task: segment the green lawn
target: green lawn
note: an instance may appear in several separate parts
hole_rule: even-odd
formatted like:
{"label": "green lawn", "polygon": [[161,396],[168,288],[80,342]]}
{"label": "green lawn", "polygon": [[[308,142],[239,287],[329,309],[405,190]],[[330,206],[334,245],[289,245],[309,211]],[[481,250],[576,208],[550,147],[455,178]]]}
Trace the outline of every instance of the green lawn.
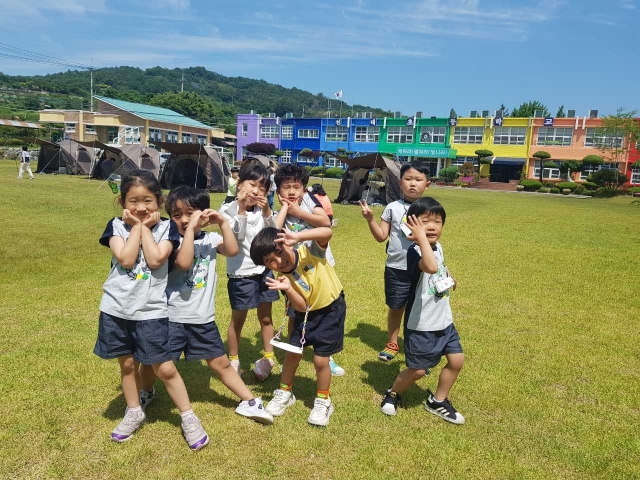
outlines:
{"label": "green lawn", "polygon": [[[300,401],[271,427],[257,425],[233,413],[237,401],[201,364],[179,364],[195,409],[212,438],[210,446],[197,454],[189,451],[180,434],[179,417],[161,384],[158,398],[148,411],[148,423],[125,445],[110,443],[109,434],[122,416],[125,405],[119,387],[118,365],[93,356],[101,288],[109,269],[109,251],[97,242],[108,219],[119,214],[114,195],[98,182],[70,176],[38,176],[35,181],[17,181],[13,162],[0,162],[0,190],[4,196],[0,234],[0,349],[2,408],[0,419],[0,478],[260,478],[562,478],[636,478],[640,476],[640,295],[640,206],[628,198],[587,200],[433,187],[428,193],[440,200],[449,213],[442,240],[448,264],[460,284],[452,299],[454,316],[466,354],[466,365],[450,397],[468,421],[463,427],[448,424],[423,410],[424,389],[435,386],[438,369],[409,390],[397,418],[386,417],[378,411],[381,395],[404,365],[402,355],[389,366],[377,362],[377,353],[387,340],[383,286],[384,245],[374,242],[356,206],[333,206],[339,222],[332,244],[348,305],[345,350],[336,357],[348,373],[331,384],[336,410],[327,429],[314,428],[305,423],[316,391],[313,364],[304,360],[293,388]],[[258,327],[254,313],[248,321],[241,350],[244,378],[254,392],[268,400],[278,384],[278,375],[260,384],[248,369],[259,354]],[[217,301],[217,319],[224,339],[230,316],[222,261]],[[276,323],[281,320],[283,305],[280,301],[274,309]],[[338,183],[324,182],[333,199]],[[216,194],[211,201],[217,208],[224,195]]]}

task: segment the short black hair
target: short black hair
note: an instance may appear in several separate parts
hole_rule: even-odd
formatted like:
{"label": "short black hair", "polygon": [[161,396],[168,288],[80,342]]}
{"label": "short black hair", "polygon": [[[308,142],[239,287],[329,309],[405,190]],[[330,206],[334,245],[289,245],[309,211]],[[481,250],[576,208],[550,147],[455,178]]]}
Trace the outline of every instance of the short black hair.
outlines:
{"label": "short black hair", "polygon": [[163,197],[161,186],[157,178],[149,170],[135,169],[121,176],[120,193],[120,204],[123,206],[128,193],[131,188],[137,185],[141,185],[152,193],[157,198],[158,206],[162,205]]}
{"label": "short black hair", "polygon": [[411,204],[407,212],[407,216],[415,216],[417,217],[426,214],[433,214],[441,217],[444,226],[446,219],[446,213],[444,208],[438,201],[431,197],[422,197]]}
{"label": "short black hair", "polygon": [[321,184],[315,183],[317,184],[313,184],[311,188],[312,188],[311,193],[313,193],[315,195],[327,196],[326,192]]}
{"label": "short black hair", "polygon": [[288,181],[300,181],[303,187],[307,186],[309,178],[309,174],[306,169],[302,166],[295,164],[286,164],[278,168],[274,176],[274,180],[278,189],[283,182]]}
{"label": "short black hair", "polygon": [[255,161],[248,161],[244,162],[239,172],[238,184],[247,181],[259,181],[268,193],[271,184],[270,179],[270,173],[264,165],[257,160]]}
{"label": "short black hair", "polygon": [[235,172],[239,172],[240,170],[240,168],[235,166],[230,169],[230,172],[234,173]]}
{"label": "short black hair", "polygon": [[28,151],[28,147],[27,146],[23,146],[22,149],[24,151]]}
{"label": "short black hair", "polygon": [[278,238],[278,234],[284,231],[271,227],[267,227],[259,232],[253,240],[250,249],[250,256],[254,264],[260,266],[264,266],[264,257],[277,250],[277,245],[274,241]]}
{"label": "short black hair", "polygon": [[418,161],[415,161],[403,164],[400,170],[400,177],[401,179],[408,170],[413,169],[425,175],[427,180],[429,180],[429,169],[428,165],[422,162]]}
{"label": "short black hair", "polygon": [[173,188],[169,193],[165,203],[165,209],[168,214],[172,216],[178,201],[183,203],[196,210],[204,210],[210,208],[210,197],[207,191],[189,186],[183,185]]}

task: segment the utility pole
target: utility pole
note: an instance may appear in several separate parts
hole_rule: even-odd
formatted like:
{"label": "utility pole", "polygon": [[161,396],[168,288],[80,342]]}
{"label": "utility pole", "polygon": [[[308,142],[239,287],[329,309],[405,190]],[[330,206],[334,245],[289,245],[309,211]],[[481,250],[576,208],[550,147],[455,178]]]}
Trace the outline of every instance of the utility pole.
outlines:
{"label": "utility pole", "polygon": [[92,57],[91,59],[90,78],[91,85],[90,90],[91,99],[90,100],[90,109],[92,113],[94,112],[93,105],[93,94],[94,96],[93,87],[93,72]]}
{"label": "utility pole", "polygon": [[183,93],[184,89],[184,72],[182,72],[181,90],[181,93]]}

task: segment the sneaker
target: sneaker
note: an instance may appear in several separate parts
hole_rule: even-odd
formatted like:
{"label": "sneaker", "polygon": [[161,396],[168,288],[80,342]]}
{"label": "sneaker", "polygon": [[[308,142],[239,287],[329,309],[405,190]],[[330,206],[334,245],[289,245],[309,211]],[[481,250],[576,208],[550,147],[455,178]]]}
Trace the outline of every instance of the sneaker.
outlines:
{"label": "sneaker", "polygon": [[345,370],[334,361],[333,357],[330,357],[329,364],[332,376],[344,376],[345,374]]}
{"label": "sneaker", "polygon": [[156,391],[155,392],[155,387],[152,387],[152,391],[151,392],[147,392],[143,390],[140,390],[140,405],[143,410],[144,411],[152,401],[155,397]]}
{"label": "sneaker", "polygon": [[265,408],[267,412],[274,416],[280,416],[284,413],[287,408],[291,406],[295,403],[296,399],[291,391],[287,391],[280,389],[274,390],[274,395],[273,399],[269,402]]}
{"label": "sneaker", "polygon": [[137,412],[127,411],[123,419],[111,433],[111,440],[120,443],[125,442],[130,439],[133,435],[144,422],[146,418],[144,412]]}
{"label": "sneaker", "polygon": [[183,435],[191,450],[196,451],[205,447],[209,442],[209,438],[200,421],[195,414],[191,414],[184,418],[183,418],[181,427]]}
{"label": "sneaker", "polygon": [[428,396],[425,405],[425,409],[431,413],[438,416],[451,423],[458,424],[465,424],[465,419],[452,405],[448,399],[441,402],[436,401],[431,391],[427,389]]}
{"label": "sneaker", "polygon": [[273,424],[273,416],[265,410],[261,398],[255,398],[250,400],[241,402],[235,410],[237,414],[244,416],[262,424],[269,425]]}
{"label": "sneaker", "polygon": [[381,412],[387,415],[395,416],[397,412],[398,406],[401,400],[401,396],[389,388],[385,391],[385,396],[382,401],[381,406]]}
{"label": "sneaker", "polygon": [[240,363],[239,359],[237,360],[230,360],[231,367],[240,375]]}
{"label": "sneaker", "polygon": [[308,418],[308,423],[318,426],[326,426],[329,422],[330,417],[334,411],[334,407],[330,399],[316,398],[314,402],[314,407],[310,414]]}
{"label": "sneaker", "polygon": [[268,359],[263,357],[256,362],[253,370],[255,374],[259,381],[263,381],[267,379],[271,373],[274,363],[274,359]]}
{"label": "sneaker", "polygon": [[388,362],[392,360],[396,357],[399,352],[399,346],[395,343],[389,342],[382,351],[379,352],[378,356],[379,360],[384,362]]}

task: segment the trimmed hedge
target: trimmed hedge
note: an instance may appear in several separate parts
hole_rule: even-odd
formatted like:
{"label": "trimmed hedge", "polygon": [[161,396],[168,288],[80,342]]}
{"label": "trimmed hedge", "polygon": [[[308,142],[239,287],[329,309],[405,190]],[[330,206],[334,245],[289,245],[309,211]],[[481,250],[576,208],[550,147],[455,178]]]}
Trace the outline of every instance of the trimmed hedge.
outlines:
{"label": "trimmed hedge", "polygon": [[550,193],[555,194],[560,194],[560,189],[556,187],[550,189]]}
{"label": "trimmed hedge", "polygon": [[547,188],[552,188],[556,187],[556,184],[553,182],[544,182],[543,186]]}
{"label": "trimmed hedge", "polygon": [[586,190],[581,194],[585,196],[589,196],[591,197],[595,196],[597,192],[594,190]]}
{"label": "trimmed hedge", "polygon": [[539,193],[548,193],[550,192],[550,188],[546,187],[542,187],[536,191]]}
{"label": "trimmed hedge", "polygon": [[580,185],[572,192],[577,195],[582,195],[586,190],[586,188],[584,186]]}
{"label": "trimmed hedge", "polygon": [[525,191],[535,191],[539,190],[542,186],[542,182],[535,180],[528,179],[526,180],[521,180],[520,185],[524,186]]}
{"label": "trimmed hedge", "polygon": [[573,182],[561,182],[557,184],[557,188],[561,189],[561,190],[565,189],[569,189],[571,191],[575,190],[578,186],[580,184]]}
{"label": "trimmed hedge", "polygon": [[325,178],[342,178],[344,171],[342,168],[336,167],[326,168],[325,175],[324,173]]}
{"label": "trimmed hedge", "polygon": [[597,190],[599,187],[596,183],[588,181],[584,182],[582,184],[586,189],[593,190]]}

